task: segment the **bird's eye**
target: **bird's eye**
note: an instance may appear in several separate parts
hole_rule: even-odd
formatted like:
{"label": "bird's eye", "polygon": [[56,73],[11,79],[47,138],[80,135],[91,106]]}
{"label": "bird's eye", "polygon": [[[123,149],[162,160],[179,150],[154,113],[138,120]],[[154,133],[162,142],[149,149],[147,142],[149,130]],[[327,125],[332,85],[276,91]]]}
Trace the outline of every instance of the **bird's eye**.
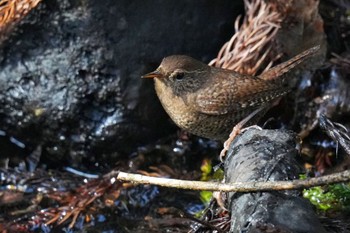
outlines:
{"label": "bird's eye", "polygon": [[175,75],[175,79],[179,81],[182,80],[183,80],[184,76],[184,73],[178,73]]}

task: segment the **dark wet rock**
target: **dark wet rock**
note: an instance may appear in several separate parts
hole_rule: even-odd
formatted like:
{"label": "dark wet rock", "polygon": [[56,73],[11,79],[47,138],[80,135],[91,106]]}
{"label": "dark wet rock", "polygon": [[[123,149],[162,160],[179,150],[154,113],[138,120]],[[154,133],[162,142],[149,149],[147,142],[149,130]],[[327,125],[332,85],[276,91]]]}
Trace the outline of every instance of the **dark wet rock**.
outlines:
{"label": "dark wet rock", "polygon": [[[225,182],[273,181],[284,180],[282,181],[297,179],[302,170],[297,161],[297,151],[295,139],[295,135],[289,131],[269,130],[262,130],[250,129],[232,143],[225,164]],[[247,193],[229,193],[229,208],[231,211],[231,232],[291,232],[296,233],[309,232],[313,232],[317,233],[326,232],[321,225],[318,218],[310,204],[300,196],[300,192],[296,190],[289,191],[278,191]]]}
{"label": "dark wet rock", "polygon": [[24,143],[28,152],[42,146],[42,160],[56,165],[57,160],[69,161],[70,165],[97,164],[107,157],[116,159],[122,154],[130,154],[138,145],[175,131],[154,94],[153,83],[141,81],[140,76],[156,67],[163,57],[172,54],[186,54],[207,61],[214,57],[219,48],[232,32],[234,18],[242,8],[242,4],[226,0],[219,4],[208,0],[198,2],[189,0],[179,1],[162,1],[158,0],[139,1],[87,0],[83,1],[69,0],[58,1],[51,0],[43,2],[22,21],[13,35],[2,44],[0,51],[0,129]]}

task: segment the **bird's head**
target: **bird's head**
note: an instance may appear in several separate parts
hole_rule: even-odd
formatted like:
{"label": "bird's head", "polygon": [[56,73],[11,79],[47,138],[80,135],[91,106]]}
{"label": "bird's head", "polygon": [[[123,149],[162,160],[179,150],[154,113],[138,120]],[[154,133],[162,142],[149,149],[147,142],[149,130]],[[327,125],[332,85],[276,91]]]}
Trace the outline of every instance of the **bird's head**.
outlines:
{"label": "bird's head", "polygon": [[175,95],[180,95],[183,93],[194,92],[200,88],[206,81],[207,76],[205,73],[209,71],[210,67],[204,63],[203,63],[188,56],[182,55],[175,55],[164,58],[159,67],[154,71],[141,77],[144,78],[154,78],[156,82],[161,82],[165,85],[171,88]]}

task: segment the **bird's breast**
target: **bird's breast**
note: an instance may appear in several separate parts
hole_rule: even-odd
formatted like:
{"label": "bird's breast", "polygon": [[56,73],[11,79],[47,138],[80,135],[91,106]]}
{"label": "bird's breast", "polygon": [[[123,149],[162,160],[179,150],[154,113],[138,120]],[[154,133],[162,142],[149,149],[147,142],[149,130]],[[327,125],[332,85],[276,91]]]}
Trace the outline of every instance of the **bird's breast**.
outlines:
{"label": "bird's breast", "polygon": [[188,102],[184,96],[179,96],[174,94],[172,89],[161,81],[155,78],[155,89],[159,99],[163,107],[168,114],[171,118],[179,127],[189,131],[191,127],[195,124],[196,118],[196,113],[191,107],[191,103]]}

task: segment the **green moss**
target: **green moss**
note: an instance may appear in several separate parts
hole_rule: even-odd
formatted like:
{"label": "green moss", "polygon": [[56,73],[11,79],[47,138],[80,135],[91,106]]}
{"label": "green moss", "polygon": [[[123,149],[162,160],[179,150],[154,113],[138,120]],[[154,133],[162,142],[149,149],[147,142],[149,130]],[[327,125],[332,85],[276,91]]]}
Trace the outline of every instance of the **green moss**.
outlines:
{"label": "green moss", "polygon": [[[219,170],[214,171],[211,160],[207,159],[204,159],[201,166],[201,170],[202,172],[201,177],[201,181],[218,181],[223,179],[224,175],[224,173],[222,169],[217,169]],[[201,191],[200,194],[200,198],[202,202],[206,205],[209,203],[212,197],[212,192],[210,191]]]}
{"label": "green moss", "polygon": [[314,205],[320,210],[326,211],[331,210],[345,210],[350,211],[350,184],[333,184],[335,185],[330,185],[322,187],[319,186],[304,190],[302,195],[306,198]]}

